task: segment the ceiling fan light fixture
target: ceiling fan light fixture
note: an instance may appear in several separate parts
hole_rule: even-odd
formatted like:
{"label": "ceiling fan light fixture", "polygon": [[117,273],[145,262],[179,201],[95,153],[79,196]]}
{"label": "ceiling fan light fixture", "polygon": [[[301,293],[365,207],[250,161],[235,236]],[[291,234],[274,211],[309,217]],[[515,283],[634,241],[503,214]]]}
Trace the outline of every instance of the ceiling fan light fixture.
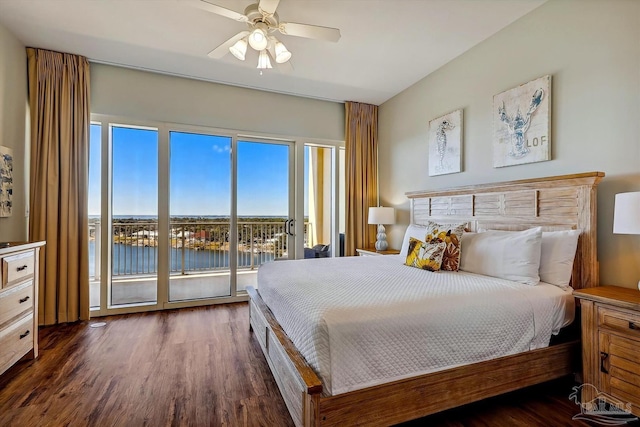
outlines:
{"label": "ceiling fan light fixture", "polygon": [[261,70],[264,69],[271,69],[272,65],[266,50],[262,50],[261,52],[260,50],[258,61],[257,68]]}
{"label": "ceiling fan light fixture", "polygon": [[282,42],[277,42],[275,45],[275,58],[276,62],[281,64],[286,62],[291,58],[292,54],[287,49]]}
{"label": "ceiling fan light fixture", "polygon": [[229,51],[238,59],[242,61],[244,61],[247,48],[247,40],[248,39],[245,38],[238,40],[235,44],[230,47],[229,46]]}
{"label": "ceiling fan light fixture", "polygon": [[292,54],[283,43],[276,39],[273,35],[276,31],[286,35],[333,42],[337,42],[341,37],[339,29],[308,24],[291,22],[281,22],[276,10],[281,0],[257,0],[246,7],[243,14],[213,3],[217,0],[189,0],[197,7],[218,15],[246,24],[246,28],[219,45],[207,55],[213,59],[221,59],[230,52],[238,59],[244,61],[246,57],[247,45],[251,46],[259,55],[257,67],[262,75],[264,70],[272,68],[272,61],[275,61],[282,70],[293,69],[290,61]]}
{"label": "ceiling fan light fixture", "polygon": [[259,27],[256,27],[253,31],[249,36],[249,43],[252,48],[258,51],[262,51],[267,48],[268,42],[266,31]]}

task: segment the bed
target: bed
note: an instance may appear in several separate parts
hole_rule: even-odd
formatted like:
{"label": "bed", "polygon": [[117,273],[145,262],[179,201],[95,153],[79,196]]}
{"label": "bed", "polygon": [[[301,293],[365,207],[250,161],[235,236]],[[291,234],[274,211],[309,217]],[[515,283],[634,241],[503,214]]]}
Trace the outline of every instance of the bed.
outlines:
{"label": "bed", "polygon": [[[573,302],[571,298],[544,286],[527,287],[526,303],[509,309],[515,316],[528,310],[539,311],[536,331],[525,331],[526,342],[515,342],[502,353],[485,350],[480,359],[466,356],[449,362],[448,369],[434,369],[426,364],[409,376],[404,371],[392,372],[384,378],[369,378],[367,372],[350,375],[359,369],[358,358],[346,358],[353,348],[338,353],[336,344],[322,356],[322,339],[299,338],[292,330],[290,325],[305,325],[304,318],[314,317],[310,310],[300,309],[289,317],[277,305],[274,293],[300,294],[294,287],[265,285],[260,295],[261,281],[258,290],[249,287],[251,327],[262,349],[295,424],[307,426],[394,424],[573,373],[579,353],[579,341],[572,339],[549,346],[547,333],[555,332],[568,321],[561,315],[550,315],[533,302],[547,298]],[[604,173],[594,172],[582,174],[472,186],[456,189],[406,193],[411,202],[411,223],[425,224],[429,221],[466,223],[471,231],[488,229],[514,231],[540,227],[544,230],[580,230],[571,284],[574,289],[596,286],[598,276],[596,252],[596,188]],[[373,325],[386,312],[375,308],[364,310],[356,302],[354,307],[341,307],[330,316],[324,327],[338,332],[336,339],[365,343],[358,349],[375,357],[390,357],[384,350],[365,346],[378,339],[380,328],[368,328],[376,333],[357,340],[352,333],[364,324]],[[395,284],[407,286],[393,293],[406,318],[419,318],[424,314],[408,278],[402,278]],[[523,289],[513,286],[460,272],[448,274],[460,281],[481,280],[485,289],[495,289],[498,295],[522,294]],[[401,260],[387,256],[356,260],[315,260],[318,270],[324,262],[352,263],[345,268],[347,272],[357,268],[352,265],[376,261],[379,268],[386,271],[400,265]],[[464,318],[466,308],[448,319],[454,329],[473,334],[463,329],[472,322]],[[330,299],[353,300],[341,294],[338,283],[316,292]],[[309,260],[281,264],[308,271],[308,275],[317,276]],[[270,272],[268,266],[261,278],[264,282],[286,280]],[[407,333],[407,342],[422,340],[419,334]],[[321,349],[317,357],[311,355],[304,345]],[[377,293],[377,287],[366,294],[373,299]],[[435,350],[445,344],[434,339]],[[372,265],[364,268],[378,275]],[[342,272],[340,276],[349,281],[348,273]],[[496,315],[497,325],[505,321]],[[277,322],[274,310],[283,322]],[[291,337],[285,333],[283,327],[290,331]],[[311,297],[314,292],[303,292]],[[480,323],[492,321],[484,318]],[[390,335],[398,335],[396,329]],[[406,271],[414,270],[403,266]]]}

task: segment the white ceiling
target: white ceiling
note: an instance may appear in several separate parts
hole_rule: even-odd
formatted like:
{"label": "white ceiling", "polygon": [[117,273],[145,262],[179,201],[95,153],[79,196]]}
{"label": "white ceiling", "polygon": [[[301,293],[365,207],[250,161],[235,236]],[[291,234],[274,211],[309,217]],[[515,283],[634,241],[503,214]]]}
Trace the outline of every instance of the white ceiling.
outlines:
{"label": "white ceiling", "polygon": [[[84,55],[92,61],[161,72],[233,85],[334,101],[351,100],[379,105],[540,5],[547,0],[281,0],[277,10],[282,22],[294,22],[339,28],[343,37],[336,43],[282,35],[277,35],[292,53],[293,70],[288,73],[269,69],[261,76],[256,68],[257,54],[248,49],[246,61],[241,62],[228,53],[222,60],[208,59],[207,53],[239,31],[246,29],[245,24],[193,7],[183,0],[0,0],[0,23],[27,46]],[[251,0],[210,0],[216,4],[242,13]]]}

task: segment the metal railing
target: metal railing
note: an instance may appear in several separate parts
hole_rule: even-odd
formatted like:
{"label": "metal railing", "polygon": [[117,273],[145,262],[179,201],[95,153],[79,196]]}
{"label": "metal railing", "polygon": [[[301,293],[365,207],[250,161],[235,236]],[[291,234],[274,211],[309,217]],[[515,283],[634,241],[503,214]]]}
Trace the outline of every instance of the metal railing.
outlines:
{"label": "metal railing", "polygon": [[[229,270],[230,257],[230,225],[228,221],[200,221],[170,222],[169,238],[170,242],[170,273],[175,274],[189,274],[201,272]],[[158,253],[158,224],[154,221],[129,220],[113,222],[112,249],[111,260],[113,276],[149,275],[157,273]],[[238,221],[237,226],[237,261],[238,269],[254,269],[268,261],[287,256],[287,237],[284,220],[280,221]],[[101,248],[100,244],[101,222],[97,220],[89,224],[90,250],[90,274],[95,280],[99,280],[100,274]],[[311,224],[304,222],[304,238],[306,243]]]}

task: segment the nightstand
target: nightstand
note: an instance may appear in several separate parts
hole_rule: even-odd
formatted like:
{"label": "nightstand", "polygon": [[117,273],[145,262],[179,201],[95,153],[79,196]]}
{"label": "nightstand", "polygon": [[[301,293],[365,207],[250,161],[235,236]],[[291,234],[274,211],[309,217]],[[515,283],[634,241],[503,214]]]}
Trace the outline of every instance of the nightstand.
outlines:
{"label": "nightstand", "polygon": [[393,249],[389,249],[382,251],[378,251],[373,247],[372,247],[364,249],[362,248],[357,248],[356,250],[359,256],[368,256],[391,255],[398,255],[401,251]]}
{"label": "nightstand", "polygon": [[573,295],[581,300],[583,376],[583,383],[595,386],[582,388],[582,402],[590,402],[597,397],[601,400],[622,404],[622,408],[638,416],[640,411],[640,291],[616,286],[603,286],[575,291]]}

